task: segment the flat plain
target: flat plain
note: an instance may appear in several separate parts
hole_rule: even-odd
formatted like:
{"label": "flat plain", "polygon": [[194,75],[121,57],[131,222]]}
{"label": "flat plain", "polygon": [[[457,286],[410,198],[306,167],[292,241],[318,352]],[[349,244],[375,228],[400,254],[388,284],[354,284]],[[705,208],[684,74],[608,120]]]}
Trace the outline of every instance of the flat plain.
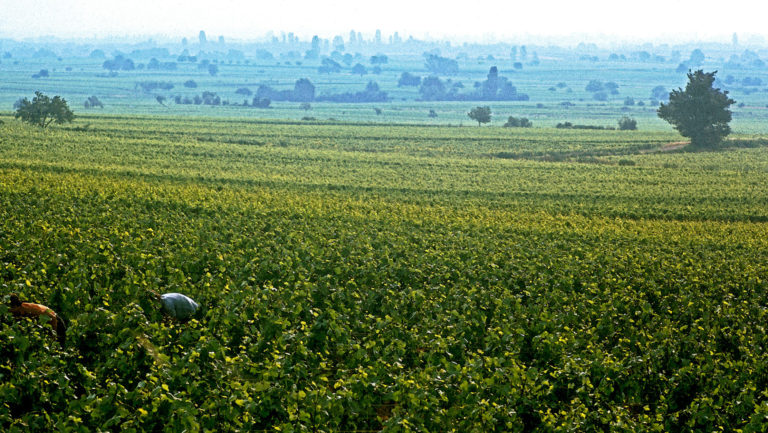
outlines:
{"label": "flat plain", "polygon": [[[461,431],[760,431],[768,414],[768,361],[765,352],[768,193],[766,141],[759,135],[734,135],[719,151],[689,152],[674,145],[681,137],[666,131],[594,131],[352,123],[114,114],[80,115],[74,124],[45,130],[24,126],[5,114],[0,129],[0,283],[2,290],[46,303],[69,321],[68,345],[60,350],[44,325],[2,317],[0,356],[0,429],[7,431]],[[197,318],[183,325],[164,320],[147,295],[147,289],[188,294],[203,306]]]}

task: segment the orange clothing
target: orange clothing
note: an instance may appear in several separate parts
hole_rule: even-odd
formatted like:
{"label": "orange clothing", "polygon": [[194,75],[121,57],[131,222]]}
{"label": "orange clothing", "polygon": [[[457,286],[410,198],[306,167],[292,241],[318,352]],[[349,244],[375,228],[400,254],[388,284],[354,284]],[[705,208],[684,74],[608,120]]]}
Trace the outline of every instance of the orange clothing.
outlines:
{"label": "orange clothing", "polygon": [[38,317],[42,315],[46,315],[50,317],[50,323],[53,330],[58,332],[58,317],[55,312],[46,306],[39,304],[22,302],[21,305],[10,308],[10,312],[17,317]]}

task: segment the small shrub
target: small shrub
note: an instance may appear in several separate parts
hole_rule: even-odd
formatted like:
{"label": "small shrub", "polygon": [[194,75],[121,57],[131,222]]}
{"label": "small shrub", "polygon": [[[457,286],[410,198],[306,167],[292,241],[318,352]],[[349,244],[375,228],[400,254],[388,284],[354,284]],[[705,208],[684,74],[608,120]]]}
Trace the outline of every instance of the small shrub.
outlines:
{"label": "small shrub", "polygon": [[634,166],[636,165],[635,161],[626,159],[621,159],[618,161],[618,165],[621,166]]}
{"label": "small shrub", "polygon": [[532,127],[532,122],[529,121],[529,119],[523,117],[521,118],[517,118],[509,115],[508,121],[502,127],[518,127],[527,128]]}
{"label": "small shrub", "polygon": [[625,116],[618,120],[619,131],[620,130],[636,130],[637,128],[637,123],[635,119]]}

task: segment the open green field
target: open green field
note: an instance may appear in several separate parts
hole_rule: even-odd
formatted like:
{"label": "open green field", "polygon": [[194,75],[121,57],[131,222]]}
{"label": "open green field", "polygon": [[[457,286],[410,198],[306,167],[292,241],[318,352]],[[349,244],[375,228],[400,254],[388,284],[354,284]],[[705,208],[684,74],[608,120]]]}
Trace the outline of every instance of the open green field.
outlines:
{"label": "open green field", "polygon": [[[223,118],[102,115],[79,117],[73,125],[44,131],[19,124],[6,113],[0,126],[0,280],[4,302],[9,292],[46,304],[69,320],[68,345],[60,350],[44,324],[12,320],[0,305],[0,431],[275,431],[290,432],[417,431],[421,432],[596,431],[763,431],[768,423],[767,286],[768,276],[768,142],[761,136],[737,135],[720,151],[694,153],[669,147],[681,137],[665,131],[599,131],[356,124]],[[188,294],[202,305],[200,317],[184,325],[164,321],[147,295],[147,289]]]}
{"label": "open green field", "polygon": [[[509,116],[526,117],[538,128],[551,128],[561,122],[616,127],[618,119],[625,115],[637,120],[640,131],[672,131],[669,125],[656,117],[659,96],[652,96],[654,88],[661,86],[666,93],[686,84],[686,74],[677,70],[694,47],[659,44],[648,47],[623,47],[614,51],[595,47],[528,46],[529,57],[510,58],[510,44],[453,46],[440,43],[386,44],[349,46],[346,52],[324,50],[318,58],[303,58],[309,41],[299,44],[237,43],[205,46],[162,43],[128,44],[89,43],[51,44],[0,40],[0,110],[10,110],[20,97],[31,98],[36,90],[64,97],[78,116],[86,113],[297,120],[307,117],[325,121],[460,125],[473,125],[466,113],[476,105],[489,105],[493,113],[491,125],[502,126]],[[768,69],[759,57],[768,58],[764,48],[714,44],[703,47],[706,61],[690,68],[718,72],[716,85],[736,100],[732,128],[739,133],[765,133],[768,116]],[[498,74],[530,99],[517,101],[483,100],[479,97],[462,100],[424,101],[419,86],[398,86],[399,79],[405,71],[422,79],[432,76],[440,78],[446,88],[457,85],[464,97],[478,92],[492,67],[498,68]],[[309,79],[315,87],[315,98],[307,110],[298,102],[272,101],[268,109],[242,105],[253,98],[236,92],[243,89],[256,93],[261,85],[280,91],[292,90],[298,79]],[[322,96],[361,91],[372,81],[386,94],[386,102],[317,102]],[[431,72],[425,65],[425,54],[437,52],[459,65],[456,73]],[[102,65],[121,54],[135,63],[135,69],[115,71],[112,75]],[[221,99],[217,105],[175,103],[175,97],[193,98],[207,91]],[[598,100],[585,87],[592,81],[616,84],[615,92],[605,92],[605,100]],[[348,55],[351,61],[340,63],[340,71],[329,73],[319,72],[323,59]],[[103,108],[84,108],[84,100],[95,95],[103,104]],[[389,56],[387,63],[374,66],[371,61],[373,55]],[[160,83],[171,88],[143,89],[142,83]],[[360,76],[353,72],[353,64],[361,64],[368,72]],[[180,60],[185,52],[194,54],[195,61]],[[173,65],[167,69],[148,66],[153,63]],[[207,64],[216,66],[218,72],[212,75],[208,71]],[[638,54],[642,52],[654,56],[642,61]],[[611,60],[611,54],[625,56],[620,60]],[[33,78],[45,69],[49,76]],[[184,86],[191,79],[196,87]],[[167,98],[161,106],[157,98]],[[427,117],[431,109],[437,117]],[[91,55],[99,49],[102,56]],[[268,57],[259,56],[268,49]]]}

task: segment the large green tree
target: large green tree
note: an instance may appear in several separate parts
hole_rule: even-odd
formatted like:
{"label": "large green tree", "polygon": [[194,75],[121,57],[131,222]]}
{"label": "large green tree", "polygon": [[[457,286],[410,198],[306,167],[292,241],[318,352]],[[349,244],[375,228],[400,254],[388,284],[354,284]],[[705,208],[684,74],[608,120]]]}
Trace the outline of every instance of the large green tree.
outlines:
{"label": "large green tree", "polygon": [[713,87],[716,72],[705,73],[702,69],[694,72],[688,72],[688,82],[685,89],[679,88],[669,93],[669,102],[661,104],[657,111],[658,116],[673,125],[675,129],[679,131],[682,136],[690,138],[692,147],[699,148],[715,147],[732,131],[728,124],[732,118],[732,114],[728,107],[736,102],[728,97],[728,92]]}
{"label": "large green tree", "polygon": [[20,119],[24,122],[39,126],[44,129],[52,123],[62,124],[66,122],[71,122],[74,118],[74,114],[69,108],[65,100],[59,96],[55,96],[51,98],[38,90],[31,102],[26,97],[18,102],[18,107],[15,113],[15,118]]}

